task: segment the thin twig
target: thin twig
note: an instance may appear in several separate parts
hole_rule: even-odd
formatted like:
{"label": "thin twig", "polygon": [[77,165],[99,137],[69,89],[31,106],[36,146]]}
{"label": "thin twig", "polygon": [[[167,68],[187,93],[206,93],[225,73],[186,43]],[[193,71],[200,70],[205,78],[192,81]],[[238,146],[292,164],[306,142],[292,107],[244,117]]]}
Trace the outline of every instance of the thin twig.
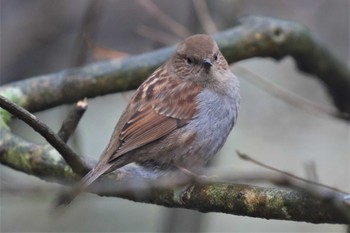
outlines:
{"label": "thin twig", "polygon": [[137,27],[137,33],[141,35],[146,38],[159,42],[166,45],[171,45],[176,43],[180,40],[177,38],[167,33],[154,29],[151,28],[145,25],[141,25]]}
{"label": "thin twig", "polygon": [[310,161],[305,163],[305,167],[306,175],[309,180],[316,181],[316,183],[319,179],[318,178],[316,166],[315,161]]}
{"label": "thin twig", "polygon": [[264,90],[268,93],[298,108],[306,111],[312,113],[316,113],[331,116],[342,120],[347,116],[340,114],[332,109],[315,103],[293,93],[267,80],[261,76],[241,66],[239,66],[235,69],[235,73],[238,74],[250,82],[256,85]]}
{"label": "thin twig", "polygon": [[102,5],[102,1],[94,0],[90,0],[87,4],[87,6],[82,19],[78,33],[78,35],[75,40],[74,51],[73,49],[74,55],[71,63],[72,67],[84,65],[87,59],[89,50],[88,47],[87,38],[93,38],[97,30],[98,26],[98,20],[100,17],[102,12],[101,9]]}
{"label": "thin twig", "polygon": [[237,155],[242,159],[248,161],[249,161],[257,165],[268,169],[279,173],[292,178],[295,179],[311,184],[325,188],[330,190],[348,195],[350,195],[350,193],[346,191],[341,190],[327,185],[310,180],[303,178],[287,172],[273,167],[265,164],[261,162],[254,159],[246,154],[236,151]]}
{"label": "thin twig", "polygon": [[46,124],[41,121],[35,116],[23,108],[17,105],[6,98],[0,94],[0,106],[4,109],[17,117],[22,120],[30,126],[37,132],[41,135],[59,152],[67,163],[72,169],[75,173],[81,175],[86,173],[90,169],[86,163],[66,144],[62,141],[60,137],[51,130]]}
{"label": "thin twig", "polygon": [[209,12],[207,4],[207,1],[203,0],[192,0],[194,8],[200,23],[202,27],[207,34],[212,34],[217,32],[218,30]]}
{"label": "thin twig", "polygon": [[170,17],[161,10],[155,3],[150,0],[139,0],[138,2],[153,18],[157,19],[158,22],[162,24],[173,33],[181,38],[184,38],[192,34],[191,31]]}
{"label": "thin twig", "polygon": [[98,60],[115,59],[121,59],[126,57],[130,54],[120,51],[118,51],[114,49],[108,48],[99,44],[90,38],[85,38],[85,41],[89,50],[92,50],[92,52],[94,60]]}
{"label": "thin twig", "polygon": [[64,121],[63,122],[61,127],[57,134],[62,140],[62,141],[66,143],[70,137],[74,132],[81,118],[85,112],[88,106],[87,98],[84,98],[86,99],[77,102],[71,110]]}

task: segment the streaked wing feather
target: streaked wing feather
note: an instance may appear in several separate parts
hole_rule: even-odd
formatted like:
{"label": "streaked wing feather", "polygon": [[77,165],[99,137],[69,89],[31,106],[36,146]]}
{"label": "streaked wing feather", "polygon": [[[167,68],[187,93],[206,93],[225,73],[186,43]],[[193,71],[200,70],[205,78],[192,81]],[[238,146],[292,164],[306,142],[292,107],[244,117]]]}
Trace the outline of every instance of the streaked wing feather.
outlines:
{"label": "streaked wing feather", "polygon": [[124,154],[156,140],[187,124],[195,115],[197,111],[195,98],[203,88],[192,83],[187,83],[179,79],[169,79],[166,73],[162,73],[158,68],[149,79],[145,81],[135,93],[128,106],[128,110],[133,111],[130,115],[129,119],[125,119],[119,135],[120,143],[114,154],[110,157],[109,161],[112,161]]}
{"label": "streaked wing feather", "polygon": [[120,138],[122,142],[116,155],[117,156],[125,153],[132,150],[140,147],[148,143],[156,140],[166,135],[177,128],[177,123],[176,119],[167,117],[159,114],[152,110],[152,111],[144,111],[145,118],[141,121],[136,122],[124,131]]}

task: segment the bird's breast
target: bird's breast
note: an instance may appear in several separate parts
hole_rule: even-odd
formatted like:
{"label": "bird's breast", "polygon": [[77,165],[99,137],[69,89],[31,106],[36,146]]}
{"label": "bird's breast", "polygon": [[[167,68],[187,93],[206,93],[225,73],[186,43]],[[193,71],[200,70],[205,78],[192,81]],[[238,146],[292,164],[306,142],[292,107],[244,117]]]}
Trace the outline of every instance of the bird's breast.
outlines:
{"label": "bird's breast", "polygon": [[232,86],[228,86],[228,92],[224,94],[213,91],[205,88],[197,97],[198,105],[198,112],[195,120],[192,120],[186,127],[196,132],[196,142],[201,145],[201,153],[206,156],[205,160],[208,160],[219,151],[224,144],[237,119],[240,99],[238,84],[234,82]]}

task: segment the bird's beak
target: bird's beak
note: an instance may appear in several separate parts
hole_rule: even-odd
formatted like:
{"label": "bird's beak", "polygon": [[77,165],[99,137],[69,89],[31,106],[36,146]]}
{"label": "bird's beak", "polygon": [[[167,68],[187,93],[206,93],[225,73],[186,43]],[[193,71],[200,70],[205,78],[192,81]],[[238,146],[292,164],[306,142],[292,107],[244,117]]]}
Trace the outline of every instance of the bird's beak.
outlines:
{"label": "bird's beak", "polygon": [[206,69],[209,69],[212,65],[213,67],[213,65],[212,61],[208,58],[206,58],[203,60],[203,64]]}

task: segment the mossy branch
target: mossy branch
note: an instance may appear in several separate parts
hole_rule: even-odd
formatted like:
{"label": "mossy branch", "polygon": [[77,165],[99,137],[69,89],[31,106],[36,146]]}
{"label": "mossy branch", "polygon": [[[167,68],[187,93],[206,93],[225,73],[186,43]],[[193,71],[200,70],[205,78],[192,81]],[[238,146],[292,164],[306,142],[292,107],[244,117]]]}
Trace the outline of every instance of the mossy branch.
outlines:
{"label": "mossy branch", "polygon": [[[346,66],[315,40],[305,28],[296,23],[261,17],[250,17],[234,28],[214,35],[224,55],[230,63],[254,57],[268,57],[279,59],[288,56],[292,56],[300,70],[313,75],[324,84],[339,112],[350,113],[350,77],[350,73]],[[331,203],[325,203],[301,192],[277,188],[263,188],[252,186],[236,184],[201,184],[194,187],[180,203],[176,190],[168,189],[151,189],[146,197],[141,197],[132,192],[116,193],[107,193],[108,195],[124,197],[133,200],[173,207],[178,207],[194,209],[204,212],[214,211],[240,215],[272,219],[280,219],[318,223],[347,223],[347,219]],[[36,77],[3,86],[0,89],[0,94],[33,112],[76,101],[85,97],[93,97],[137,88],[141,83],[153,70],[167,59],[173,51],[175,47],[170,47],[145,54],[134,56],[121,60],[96,63],[80,68],[69,69],[58,73]],[[15,169],[47,180],[65,183],[74,180],[76,176],[58,153],[49,146],[37,145],[26,141],[12,134],[8,126],[11,114],[0,108],[0,163]],[[117,182],[108,176],[111,182]]]}
{"label": "mossy branch", "polygon": [[[350,71],[343,62],[339,60],[315,39],[306,28],[296,23],[264,17],[249,17],[241,21],[240,25],[214,35],[222,52],[230,63],[254,57],[270,57],[278,60],[288,56],[293,57],[300,70],[312,75],[324,84],[340,113],[350,113],[350,87]],[[15,102],[32,112],[46,109],[60,105],[75,102],[85,97],[89,98],[112,93],[136,89],[152,71],[166,60],[174,50],[174,46],[139,55],[132,56],[119,60],[106,61],[92,64],[84,67],[65,70],[58,73],[40,76],[9,84],[0,88],[0,93]]]}
{"label": "mossy branch", "polygon": [[[179,189],[161,188],[152,188],[146,191],[142,190],[118,191],[118,186],[127,176],[123,175],[110,174],[95,184],[90,191],[100,194],[98,195],[120,197],[139,202],[151,203],[168,207],[184,208],[196,210],[203,212],[220,212],[230,214],[262,218],[310,222],[311,223],[347,223],[347,218],[336,208],[330,202],[325,202],[299,191],[294,191],[290,189],[276,188],[265,188],[241,184],[196,184],[193,189],[186,192],[186,195],[180,195]],[[12,168],[38,177],[48,181],[52,181],[64,184],[70,183],[77,178],[68,165],[63,161],[59,155],[49,148],[36,146],[30,143],[26,143],[21,139],[12,135],[7,131],[2,129],[0,131],[1,140],[0,162]],[[109,182],[107,187],[114,187],[112,191],[107,191],[101,192],[97,185],[102,183]],[[137,187],[135,184],[130,186]]]}

